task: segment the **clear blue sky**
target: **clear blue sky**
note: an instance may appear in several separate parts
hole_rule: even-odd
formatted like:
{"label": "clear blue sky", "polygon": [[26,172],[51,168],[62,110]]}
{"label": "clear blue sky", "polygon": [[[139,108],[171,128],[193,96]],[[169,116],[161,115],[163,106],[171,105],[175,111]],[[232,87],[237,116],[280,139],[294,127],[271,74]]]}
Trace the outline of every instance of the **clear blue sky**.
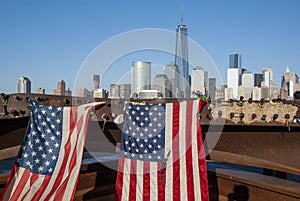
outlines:
{"label": "clear blue sky", "polygon": [[[118,34],[135,29],[148,28],[160,28],[174,31],[180,22],[180,0],[160,0],[143,1],[139,0],[117,1],[94,0],[70,1],[53,0],[49,1],[28,0],[24,1],[0,1],[0,65],[1,71],[0,92],[11,93],[15,92],[17,78],[24,76],[31,78],[33,93],[40,87],[45,88],[47,93],[53,93],[53,89],[57,87],[57,82],[62,79],[66,81],[68,87],[73,88],[77,73],[85,59],[93,49],[108,39]],[[189,27],[189,36],[206,50],[216,64],[222,76],[224,82],[226,82],[226,69],[228,65],[228,55],[234,53],[242,54],[243,66],[254,72],[260,72],[263,67],[269,67],[274,69],[274,80],[279,86],[281,76],[285,70],[287,64],[292,71],[299,74],[300,60],[300,0],[294,0],[195,0],[184,0],[184,23]],[[117,71],[110,75],[112,83],[119,76]],[[169,62],[173,57],[169,59],[155,62],[163,65]],[[130,69],[131,63],[121,67]],[[135,60],[142,60],[146,58],[131,58]],[[103,87],[107,88],[107,84],[103,83]],[[151,60],[151,54],[146,59]]]}

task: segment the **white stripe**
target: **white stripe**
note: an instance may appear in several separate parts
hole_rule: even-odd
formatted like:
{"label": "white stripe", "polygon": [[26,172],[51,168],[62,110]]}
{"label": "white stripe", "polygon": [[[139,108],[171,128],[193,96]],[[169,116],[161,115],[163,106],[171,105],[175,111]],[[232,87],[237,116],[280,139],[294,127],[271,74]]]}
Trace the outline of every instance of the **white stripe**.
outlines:
{"label": "white stripe", "polygon": [[6,192],[3,200],[9,200],[13,194],[16,189],[17,186],[21,179],[24,172],[25,172],[25,168],[19,167],[18,167],[16,171],[15,175],[8,188]]}
{"label": "white stripe", "polygon": [[81,130],[79,134],[78,135],[77,150],[74,150],[76,154],[76,164],[73,170],[70,174],[69,181],[68,179],[68,184],[66,187],[67,190],[65,192],[64,199],[67,200],[71,200],[72,192],[73,194],[73,189],[76,188],[76,183],[78,175],[78,174],[80,170],[82,159],[82,155],[84,147],[85,128],[85,124],[87,120],[87,118],[89,114],[89,110],[84,110],[84,107],[81,106],[77,109],[79,109],[78,114],[79,112],[78,121],[80,118],[82,112],[83,114],[83,125]]}
{"label": "white stripe", "polygon": [[173,153],[172,152],[172,133],[173,127],[172,123],[173,117],[173,105],[172,103],[168,103],[167,105],[166,103],[165,128],[165,158],[169,151],[170,151],[168,159],[167,157],[166,171],[166,177],[165,196],[165,201],[171,201],[173,197],[173,174],[172,157]]}
{"label": "white stripe", "polygon": [[[42,184],[42,183],[44,180],[45,176],[43,175],[39,175],[38,179],[33,183],[29,192],[26,196],[24,200],[32,200],[32,199],[36,193],[39,189]],[[29,180],[30,182],[30,177]],[[19,196],[22,197],[24,196]]]}
{"label": "white stripe", "polygon": [[143,199],[143,172],[144,174],[143,170],[144,166],[143,167],[144,162],[140,160],[137,160],[137,164],[136,164],[137,166],[136,171],[137,169],[136,180],[136,200],[138,201],[142,201]]}
{"label": "white stripe", "polygon": [[192,156],[193,172],[194,186],[194,190],[195,200],[201,201],[201,197],[200,190],[201,189],[200,184],[200,177],[198,159],[199,155],[198,157],[197,138],[197,127],[198,115],[197,116],[198,110],[198,106],[199,100],[195,100],[197,101],[193,101],[193,113],[192,120],[193,118],[192,125]]}
{"label": "white stripe", "polygon": [[158,200],[158,191],[157,174],[157,163],[155,162],[150,162],[150,199],[151,201],[155,201]]}
{"label": "white stripe", "polygon": [[130,166],[131,162],[130,161],[132,160],[125,158],[124,160],[124,164],[123,179],[122,196],[122,201],[127,201],[129,197],[127,196],[129,196],[130,182]]}
{"label": "white stripe", "polygon": [[179,141],[180,167],[180,193],[181,201],[187,200],[187,191],[186,172],[186,128],[186,101],[180,103],[179,126]]}

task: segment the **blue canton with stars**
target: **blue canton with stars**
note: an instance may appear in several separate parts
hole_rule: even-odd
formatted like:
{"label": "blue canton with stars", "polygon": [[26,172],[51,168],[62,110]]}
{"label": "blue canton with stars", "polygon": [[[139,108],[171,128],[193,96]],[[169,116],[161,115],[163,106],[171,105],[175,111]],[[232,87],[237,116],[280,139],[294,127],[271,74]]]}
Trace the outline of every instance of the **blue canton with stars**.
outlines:
{"label": "blue canton with stars", "polygon": [[19,166],[30,170],[30,172],[45,175],[52,175],[57,162],[58,157],[61,144],[62,136],[63,109],[63,107],[48,106],[40,104],[31,99],[28,99],[30,106],[30,110],[31,114],[24,140],[21,147],[16,163]]}
{"label": "blue canton with stars", "polygon": [[148,161],[163,162],[164,160],[165,131],[165,104],[140,104],[126,103],[125,108],[124,123],[122,131],[121,152],[121,156],[131,159],[137,160]]}

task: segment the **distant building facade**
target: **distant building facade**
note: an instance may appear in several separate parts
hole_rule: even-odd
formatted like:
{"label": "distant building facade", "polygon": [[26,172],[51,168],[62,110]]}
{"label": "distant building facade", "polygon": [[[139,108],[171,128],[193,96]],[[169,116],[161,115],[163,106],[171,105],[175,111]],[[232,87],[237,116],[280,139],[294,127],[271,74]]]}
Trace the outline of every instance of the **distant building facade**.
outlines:
{"label": "distant building facade", "polygon": [[209,78],[209,97],[212,99],[210,100],[215,100],[216,98],[216,78]]}
{"label": "distant building facade", "polygon": [[178,66],[174,64],[176,63],[170,62],[169,64],[165,65],[164,70],[165,75],[166,75],[170,82],[170,85],[171,97],[179,97],[180,92],[181,94],[179,87],[179,73]]}
{"label": "distant building facade", "polygon": [[54,95],[65,95],[66,89],[66,85],[64,80],[60,80],[57,85],[57,89],[54,89]]}
{"label": "distant building facade", "polygon": [[22,76],[17,80],[16,91],[18,93],[31,93],[31,82],[29,78]]}
{"label": "distant building facade", "polygon": [[165,74],[156,74],[155,78],[154,78],[152,86],[152,90],[156,90],[160,92],[164,98],[168,98],[172,96],[171,89],[171,84],[168,78]]}
{"label": "distant building facade", "polygon": [[143,90],[150,90],[151,88],[151,62],[146,62],[138,61],[136,62],[132,62],[132,71],[131,69],[132,76],[131,83],[132,81],[131,89],[131,93],[133,94]]}
{"label": "distant building facade", "polygon": [[38,94],[45,94],[45,89],[41,88],[38,88],[37,91]]}
{"label": "distant building facade", "polygon": [[208,95],[208,72],[203,69],[202,67],[198,66],[192,70],[191,79],[191,87],[192,97],[193,95],[194,97],[193,92],[196,92],[204,95]]}

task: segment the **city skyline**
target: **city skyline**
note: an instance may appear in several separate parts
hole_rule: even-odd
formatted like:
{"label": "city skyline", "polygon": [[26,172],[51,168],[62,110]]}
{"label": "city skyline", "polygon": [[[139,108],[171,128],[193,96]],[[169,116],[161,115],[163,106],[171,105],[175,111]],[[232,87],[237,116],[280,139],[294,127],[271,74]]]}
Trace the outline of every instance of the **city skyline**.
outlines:
{"label": "city skyline", "polygon": [[[106,40],[118,34],[131,30],[151,27],[155,27],[174,31],[180,22],[180,2],[169,1],[159,2],[145,2],[133,1],[129,3],[120,1],[102,2],[91,1],[87,3],[74,2],[70,3],[56,1],[43,3],[36,1],[15,3],[9,2],[1,2],[0,9],[1,13],[0,24],[3,28],[0,37],[1,46],[0,53],[0,64],[3,75],[0,84],[0,92],[14,93],[17,77],[25,76],[32,80],[32,92],[41,87],[46,89],[46,93],[51,93],[56,87],[57,80],[64,79],[71,89],[76,79],[76,75],[85,59],[92,50]],[[284,3],[280,1],[264,2],[259,1],[245,2],[231,0],[224,2],[220,1],[216,2],[184,2],[184,22],[189,28],[189,36],[206,50],[216,64],[222,76],[222,83],[226,83],[226,71],[228,67],[228,55],[235,53],[243,55],[243,67],[250,69],[253,73],[260,72],[262,68],[269,67],[274,69],[274,81],[279,85],[287,64],[294,73],[299,68],[300,40],[297,36],[300,34],[298,26],[299,13],[296,11],[300,4],[297,0]],[[149,61],[155,64],[165,65],[175,58],[171,55],[163,58],[145,54],[137,58],[129,58],[133,61],[140,60]],[[132,63],[124,61],[120,67],[130,69]],[[104,87],[102,82],[100,88],[109,89],[109,82]],[[89,81],[87,88],[92,88],[93,82]],[[117,82],[112,79],[111,83]],[[143,11],[138,8],[145,8]]]}

